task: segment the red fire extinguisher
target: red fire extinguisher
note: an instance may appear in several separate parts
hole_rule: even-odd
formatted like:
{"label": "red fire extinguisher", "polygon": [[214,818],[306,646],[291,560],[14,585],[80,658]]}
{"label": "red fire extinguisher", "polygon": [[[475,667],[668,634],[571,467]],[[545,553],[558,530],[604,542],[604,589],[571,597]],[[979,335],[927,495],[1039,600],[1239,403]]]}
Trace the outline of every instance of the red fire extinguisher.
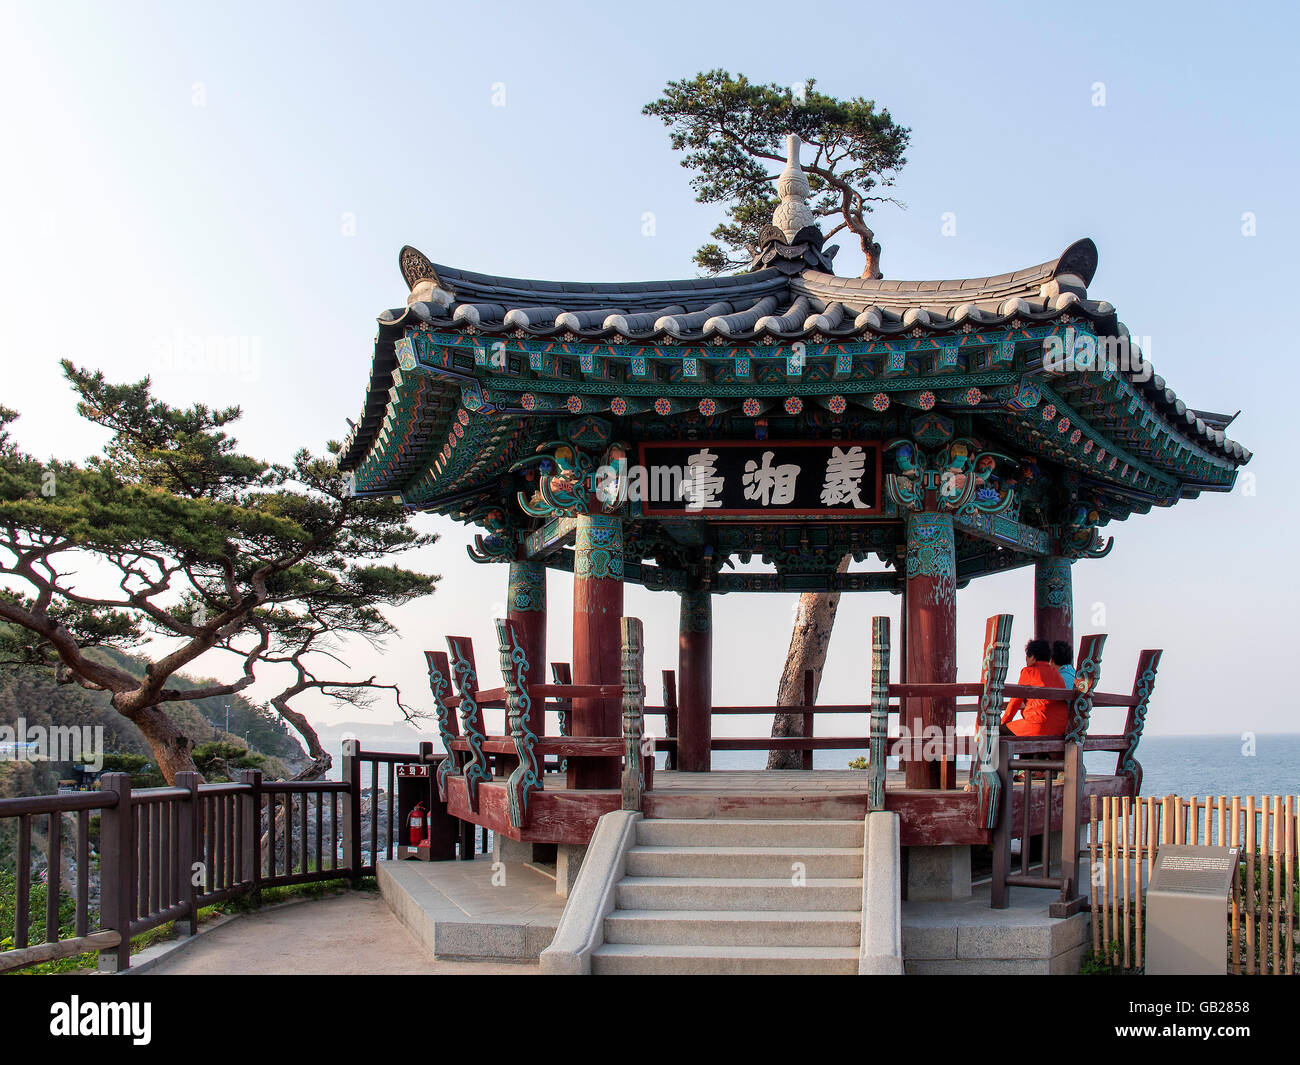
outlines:
{"label": "red fire extinguisher", "polygon": [[407,821],[409,845],[417,848],[425,840],[426,808],[422,800],[410,813]]}

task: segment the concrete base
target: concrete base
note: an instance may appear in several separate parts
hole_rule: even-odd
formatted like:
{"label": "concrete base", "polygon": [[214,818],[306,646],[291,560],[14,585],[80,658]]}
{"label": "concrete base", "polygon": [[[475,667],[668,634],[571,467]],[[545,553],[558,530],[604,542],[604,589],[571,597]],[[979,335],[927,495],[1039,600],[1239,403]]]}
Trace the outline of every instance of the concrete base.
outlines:
{"label": "concrete base", "polygon": [[[206,936],[231,921],[236,920],[239,915],[227,914],[215,918],[203,925],[202,930],[191,934],[181,934],[175,939],[159,942],[132,956],[130,966],[118,975],[138,975],[148,973],[164,961],[171,959],[199,943],[202,936]],[[292,900],[262,909],[261,913],[266,913],[307,900]],[[98,972],[111,973],[114,969],[105,967],[105,955],[101,953],[98,960]],[[178,921],[175,926],[180,927],[182,923]]]}
{"label": "concrete base", "polygon": [[588,850],[587,845],[567,844],[560,844],[557,849],[556,862],[555,891],[560,898],[567,899],[576,883],[584,859]]}
{"label": "concrete base", "polygon": [[904,971],[909,974],[958,974],[973,975],[1022,974],[1041,975],[1076,974],[1089,944],[1089,914],[1085,912],[1063,919],[1051,919],[1047,907],[1060,897],[1057,890],[1016,887],[1010,890],[1010,906],[1003,910],[990,909],[988,884],[976,887],[966,900],[920,902],[910,900],[902,904]]}
{"label": "concrete base", "polygon": [[521,842],[509,839],[498,833],[494,833],[492,854],[494,862],[513,863],[525,863],[534,861],[534,844],[530,842]]}
{"label": "concrete base", "polygon": [[971,852],[969,846],[912,846],[907,848],[907,900],[915,902],[960,900],[971,897]]}
{"label": "concrete base", "polygon": [[564,906],[550,878],[516,862],[499,863],[484,855],[471,862],[378,862],[375,872],[382,895],[397,918],[438,958],[533,960],[551,943]]}

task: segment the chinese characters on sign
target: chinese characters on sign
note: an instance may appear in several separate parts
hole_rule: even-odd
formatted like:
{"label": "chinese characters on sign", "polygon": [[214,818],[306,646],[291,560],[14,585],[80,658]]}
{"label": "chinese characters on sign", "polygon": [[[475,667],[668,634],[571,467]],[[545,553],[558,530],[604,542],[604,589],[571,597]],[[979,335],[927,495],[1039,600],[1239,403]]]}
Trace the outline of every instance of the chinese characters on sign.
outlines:
{"label": "chinese characters on sign", "polygon": [[717,475],[716,462],[717,457],[706,448],[689,456],[687,462],[686,475],[681,486],[681,492],[686,504],[686,510],[698,510],[721,507],[721,495],[724,484],[723,478]]}
{"label": "chinese characters on sign", "polygon": [[765,507],[772,505],[782,506],[791,502],[794,497],[797,477],[801,471],[799,465],[792,463],[784,464],[774,468],[770,465],[775,454],[771,451],[764,451],[761,468],[753,459],[746,461],[743,481],[745,498],[757,500]]}
{"label": "chinese characters on sign", "polygon": [[646,443],[641,446],[640,471],[645,490],[637,494],[644,514],[759,515],[774,512],[871,516],[879,514],[880,486],[879,445],[873,442],[744,442],[720,441],[704,443]]}

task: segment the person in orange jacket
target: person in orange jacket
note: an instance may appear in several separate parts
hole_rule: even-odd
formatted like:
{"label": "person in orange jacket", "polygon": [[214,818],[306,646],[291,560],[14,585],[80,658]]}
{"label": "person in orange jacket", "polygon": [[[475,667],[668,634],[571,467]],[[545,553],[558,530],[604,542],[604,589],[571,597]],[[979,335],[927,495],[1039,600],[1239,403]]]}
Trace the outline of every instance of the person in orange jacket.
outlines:
{"label": "person in orange jacket", "polygon": [[[1000,724],[1015,736],[1062,736],[1067,730],[1070,710],[1064,701],[1016,698],[1009,701]],[[1052,648],[1048,640],[1036,638],[1026,644],[1026,666],[1020,673],[1018,685],[1062,689],[1068,687],[1052,660]],[[1015,720],[1019,714],[1022,720]]]}

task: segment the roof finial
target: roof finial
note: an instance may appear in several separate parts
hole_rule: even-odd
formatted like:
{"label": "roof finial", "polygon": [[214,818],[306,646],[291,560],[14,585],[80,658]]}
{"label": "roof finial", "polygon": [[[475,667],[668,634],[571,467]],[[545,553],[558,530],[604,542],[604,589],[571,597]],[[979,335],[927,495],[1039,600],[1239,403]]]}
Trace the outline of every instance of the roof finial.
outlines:
{"label": "roof finial", "polygon": [[797,233],[805,227],[816,225],[816,219],[806,200],[811,191],[808,179],[799,162],[800,137],[792,134],[787,137],[787,163],[777,180],[777,191],[781,201],[774,211],[773,224],[783,231],[787,241],[792,242]]}

